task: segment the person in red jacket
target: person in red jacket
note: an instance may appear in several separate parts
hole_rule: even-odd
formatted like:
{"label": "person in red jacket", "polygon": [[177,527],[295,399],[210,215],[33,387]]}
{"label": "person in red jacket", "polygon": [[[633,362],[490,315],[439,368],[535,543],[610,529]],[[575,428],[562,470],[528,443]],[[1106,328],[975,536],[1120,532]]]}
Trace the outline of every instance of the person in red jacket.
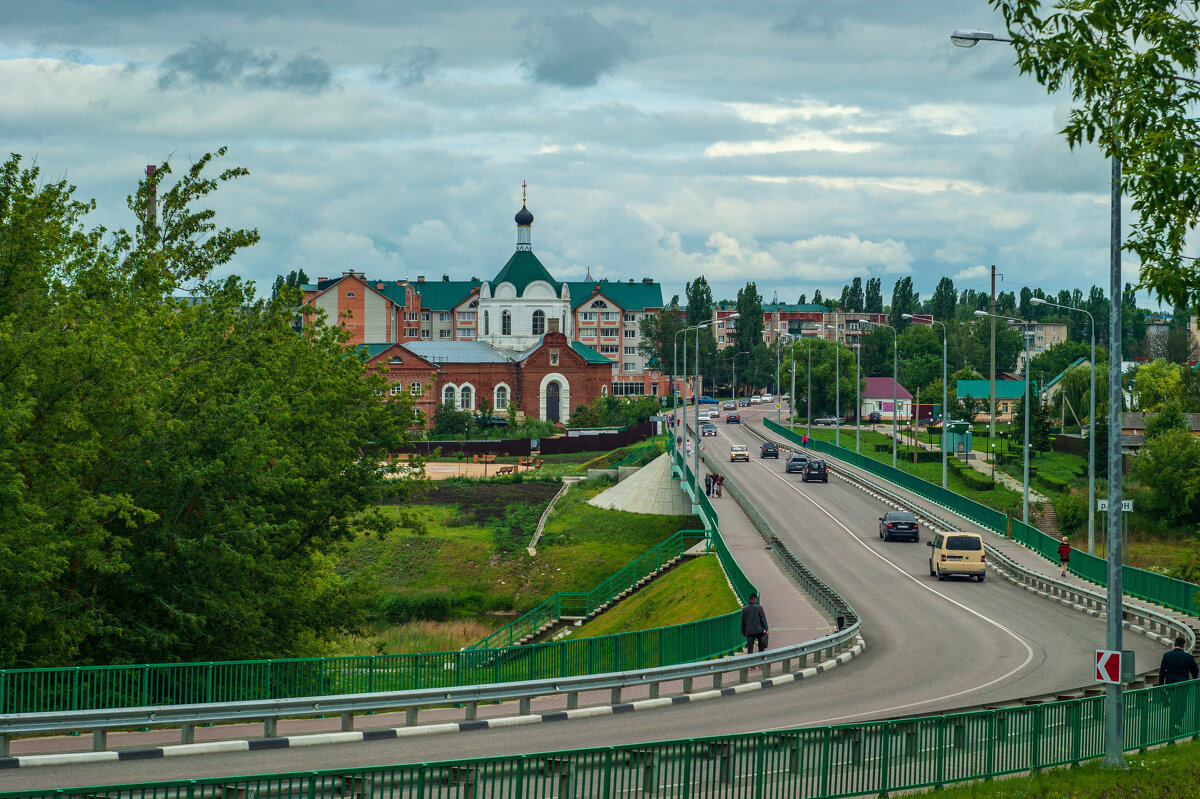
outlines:
{"label": "person in red jacket", "polygon": [[1058,548],[1058,552],[1061,569],[1060,576],[1066,576],[1070,558],[1071,548],[1068,542],[1068,537],[1064,535],[1061,543]]}

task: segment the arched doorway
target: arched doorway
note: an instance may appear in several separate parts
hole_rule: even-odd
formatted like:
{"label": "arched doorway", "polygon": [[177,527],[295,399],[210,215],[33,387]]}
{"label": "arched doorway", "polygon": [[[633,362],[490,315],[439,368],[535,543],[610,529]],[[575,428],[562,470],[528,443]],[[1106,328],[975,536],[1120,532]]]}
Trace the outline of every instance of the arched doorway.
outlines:
{"label": "arched doorway", "polygon": [[552,381],[546,387],[546,408],[545,417],[546,421],[556,423],[560,422],[560,384],[556,381]]}

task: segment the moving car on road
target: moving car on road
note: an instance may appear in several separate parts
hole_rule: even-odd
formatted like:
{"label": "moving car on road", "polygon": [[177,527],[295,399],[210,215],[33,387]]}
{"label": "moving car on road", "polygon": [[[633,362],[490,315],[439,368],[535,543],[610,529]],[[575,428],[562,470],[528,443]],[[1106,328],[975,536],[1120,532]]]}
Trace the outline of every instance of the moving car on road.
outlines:
{"label": "moving car on road", "polygon": [[877,423],[882,421],[882,417],[881,412],[875,411],[870,413],[868,417],[868,421],[872,423]]}
{"label": "moving car on road", "polygon": [[761,444],[761,449],[760,458],[772,457],[778,459],[779,457],[779,447],[777,443],[768,441]]}
{"label": "moving car on road", "polygon": [[727,415],[725,419],[726,423],[740,423],[741,421],[740,415],[736,413],[732,413]]}
{"label": "moving car on road", "polygon": [[895,537],[903,537],[915,542],[919,542],[919,524],[914,514],[909,511],[889,511],[884,516],[879,518],[879,537],[886,541],[890,540]]}
{"label": "moving car on road", "polygon": [[699,404],[717,404],[718,400],[715,399],[710,396],[701,396],[699,400]]}
{"label": "moving car on road", "polygon": [[772,394],[768,393],[761,396],[761,402],[766,403],[770,403],[774,401],[774,398]]}
{"label": "moving car on road", "polygon": [[731,462],[739,461],[739,460],[748,462],[749,460],[748,447],[745,445],[735,444],[731,446],[730,458]]}
{"label": "moving car on road", "polygon": [[785,473],[798,473],[803,472],[807,463],[807,457],[799,453],[790,455],[786,462],[785,467]]}
{"label": "moving car on road", "polygon": [[981,583],[986,577],[986,558],[982,538],[979,534],[956,532],[937,532],[928,544],[930,548],[929,571],[931,576],[935,576],[941,581],[952,575],[974,576]]}
{"label": "moving car on road", "polygon": [[826,462],[814,459],[808,461],[805,465],[802,477],[802,482],[809,482],[820,481],[828,484],[828,472]]}
{"label": "moving car on road", "polygon": [[737,400],[737,407],[747,407],[751,404],[751,400],[748,398],[741,398]]}
{"label": "moving car on road", "polygon": [[750,404],[753,405],[761,404],[763,401],[762,397],[758,395],[753,395],[750,399]]}
{"label": "moving car on road", "polygon": [[814,419],[814,424],[819,425],[837,425],[839,421],[837,417],[831,416],[824,416]]}
{"label": "moving car on road", "polygon": [[718,430],[716,426],[710,422],[708,422],[701,426],[701,436],[718,436]]}
{"label": "moving car on road", "polygon": [[731,400],[732,401],[726,401],[723,405],[724,410],[736,410],[736,402]]}

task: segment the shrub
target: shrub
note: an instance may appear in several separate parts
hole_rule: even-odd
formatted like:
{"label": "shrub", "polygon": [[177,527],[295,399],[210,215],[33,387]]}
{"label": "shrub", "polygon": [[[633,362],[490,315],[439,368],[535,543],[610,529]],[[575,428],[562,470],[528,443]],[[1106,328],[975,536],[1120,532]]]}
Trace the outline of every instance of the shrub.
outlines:
{"label": "shrub", "polygon": [[415,619],[442,621],[449,616],[451,605],[451,596],[445,592],[429,592],[425,593],[399,593],[387,595],[380,600],[377,610],[379,614],[386,618],[389,622],[400,623],[411,621]]}
{"label": "shrub", "polygon": [[1070,484],[1067,480],[1051,475],[1034,475],[1031,468],[1031,481],[1050,492],[1063,493],[1067,493],[1070,488]]}
{"label": "shrub", "polygon": [[1087,519],[1087,499],[1085,495],[1067,493],[1052,500],[1061,529],[1065,532],[1074,532],[1082,528]]}

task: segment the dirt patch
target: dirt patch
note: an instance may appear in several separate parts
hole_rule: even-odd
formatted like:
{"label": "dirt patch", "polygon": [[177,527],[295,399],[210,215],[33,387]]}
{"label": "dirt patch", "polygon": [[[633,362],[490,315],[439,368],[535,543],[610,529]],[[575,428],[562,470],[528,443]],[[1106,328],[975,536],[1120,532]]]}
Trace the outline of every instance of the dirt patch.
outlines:
{"label": "dirt patch", "polygon": [[[422,495],[414,495],[410,501],[417,504],[457,506],[463,515],[478,524],[487,524],[490,520],[504,517],[506,505],[530,505],[544,508],[562,486],[557,483],[535,482],[511,483],[469,483],[454,481],[440,481],[429,485]],[[393,500],[386,504],[398,504],[400,500]]]}

